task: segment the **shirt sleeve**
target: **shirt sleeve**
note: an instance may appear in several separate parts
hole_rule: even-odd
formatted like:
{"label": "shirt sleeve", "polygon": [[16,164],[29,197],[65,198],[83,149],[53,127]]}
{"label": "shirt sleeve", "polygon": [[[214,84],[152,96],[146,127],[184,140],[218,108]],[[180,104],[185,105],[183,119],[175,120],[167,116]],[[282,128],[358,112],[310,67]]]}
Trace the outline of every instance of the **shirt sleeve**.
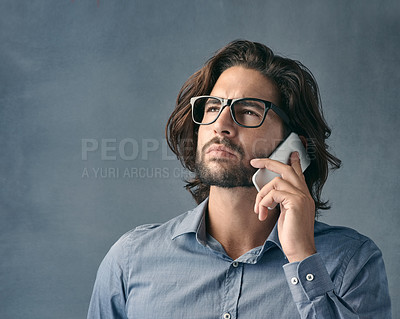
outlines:
{"label": "shirt sleeve", "polygon": [[125,310],[126,298],[126,281],[124,277],[125,272],[124,268],[126,264],[126,257],[124,256],[123,243],[123,238],[121,238],[110,250],[102,261],[98,270],[90,303],[87,318],[90,319],[123,319],[127,318]]}
{"label": "shirt sleeve", "polygon": [[342,266],[343,271],[332,280],[322,259],[318,253],[311,256],[300,262],[289,263],[283,266],[286,278],[301,318],[336,319],[359,319],[374,318],[391,319],[391,307],[385,268],[380,249],[370,240],[364,243]]}

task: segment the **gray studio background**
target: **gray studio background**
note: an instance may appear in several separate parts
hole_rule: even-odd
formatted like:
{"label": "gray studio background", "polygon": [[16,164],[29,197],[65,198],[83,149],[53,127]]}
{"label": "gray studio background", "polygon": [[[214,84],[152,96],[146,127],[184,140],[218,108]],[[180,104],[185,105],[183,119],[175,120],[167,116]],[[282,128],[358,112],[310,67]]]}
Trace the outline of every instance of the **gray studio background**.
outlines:
{"label": "gray studio background", "polygon": [[165,221],[195,206],[181,179],[187,175],[165,146],[164,128],[181,84],[218,49],[233,39],[244,38],[265,43],[276,52],[301,61],[312,70],[320,86],[325,115],[332,129],[331,146],[334,153],[343,160],[343,167],[331,176],[325,188],[325,198],[331,199],[332,210],[323,214],[321,220],[333,224],[350,226],[371,237],[383,251],[392,297],[394,318],[399,318],[400,279],[398,269],[400,263],[399,226],[399,125],[400,7],[396,1],[253,1],[203,0],[194,1],[132,0],[49,0],[27,1],[1,0],[0,5],[0,253],[0,318],[85,318],[97,268],[109,248],[123,233],[140,224]]}

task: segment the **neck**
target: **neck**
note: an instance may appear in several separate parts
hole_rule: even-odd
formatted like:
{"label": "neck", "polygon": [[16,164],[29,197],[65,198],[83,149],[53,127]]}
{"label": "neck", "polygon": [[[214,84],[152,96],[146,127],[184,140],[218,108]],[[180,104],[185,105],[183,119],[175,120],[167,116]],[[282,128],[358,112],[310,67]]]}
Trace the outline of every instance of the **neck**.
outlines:
{"label": "neck", "polygon": [[276,211],[272,211],[265,221],[260,221],[254,211],[254,205],[257,192],[255,188],[223,188],[211,186],[208,205],[207,224],[207,229],[210,235],[220,242],[229,256],[233,259],[237,258],[253,248],[257,247],[263,244],[272,230],[276,222],[278,215]]}

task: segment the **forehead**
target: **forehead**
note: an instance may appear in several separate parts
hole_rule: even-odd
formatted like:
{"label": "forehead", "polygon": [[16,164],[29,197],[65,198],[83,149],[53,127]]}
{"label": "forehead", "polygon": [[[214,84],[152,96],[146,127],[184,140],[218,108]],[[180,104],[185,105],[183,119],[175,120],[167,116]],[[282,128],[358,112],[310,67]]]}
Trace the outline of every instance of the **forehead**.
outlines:
{"label": "forehead", "polygon": [[279,105],[279,94],[278,89],[272,80],[266,77],[260,72],[256,70],[247,68],[240,66],[234,66],[224,71],[220,76],[214,86],[210,94],[214,96],[231,99],[238,98],[248,97],[264,99],[269,101],[276,105]]}

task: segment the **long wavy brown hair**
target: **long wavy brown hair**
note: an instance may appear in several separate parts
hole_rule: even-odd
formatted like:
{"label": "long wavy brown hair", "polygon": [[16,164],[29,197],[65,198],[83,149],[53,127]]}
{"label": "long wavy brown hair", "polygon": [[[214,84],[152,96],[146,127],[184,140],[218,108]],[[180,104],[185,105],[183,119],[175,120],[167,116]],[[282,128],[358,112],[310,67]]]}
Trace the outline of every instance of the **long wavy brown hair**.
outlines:
{"label": "long wavy brown hair", "polygon": [[[195,164],[198,126],[192,121],[191,112],[190,98],[195,96],[209,95],[219,76],[230,67],[239,66],[257,70],[276,84],[280,93],[281,108],[288,114],[291,122],[291,130],[307,139],[307,153],[311,159],[311,163],[304,173],[307,185],[315,203],[316,209],[329,209],[328,201],[322,201],[321,196],[323,186],[327,180],[329,169],[336,169],[340,167],[341,161],[328,151],[327,138],[332,134],[323,116],[318,86],[312,73],[301,62],[275,55],[270,48],[260,43],[242,40],[235,40],[221,49],[205,63],[203,67],[192,75],[183,85],[176,100],[176,106],[167,123],[166,134],[168,145],[186,169],[195,172]],[[198,203],[204,200],[209,194],[209,186],[202,183],[196,175],[193,179],[187,180],[186,188]]]}

